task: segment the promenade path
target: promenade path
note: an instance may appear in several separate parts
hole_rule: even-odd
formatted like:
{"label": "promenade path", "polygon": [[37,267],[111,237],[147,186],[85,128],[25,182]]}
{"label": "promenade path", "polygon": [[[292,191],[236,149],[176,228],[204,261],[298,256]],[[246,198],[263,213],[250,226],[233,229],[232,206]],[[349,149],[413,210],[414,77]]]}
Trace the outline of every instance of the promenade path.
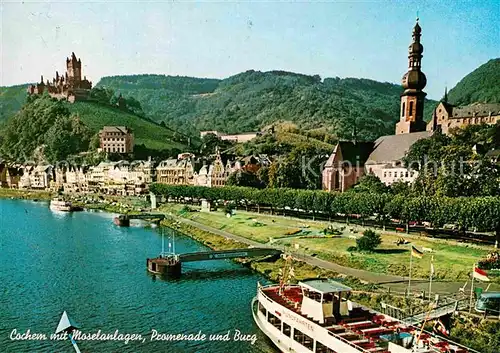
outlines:
{"label": "promenade path", "polygon": [[[408,286],[408,277],[377,273],[364,270],[347,267],[331,262],[320,259],[306,254],[293,254],[297,259],[305,262],[313,266],[319,267],[345,275],[355,277],[363,281],[374,283],[398,292],[404,292]],[[281,246],[274,246],[268,243],[264,244],[207,225],[188,219],[181,217],[175,217],[175,219],[183,223],[217,235],[243,243],[250,246],[275,248],[281,250]],[[432,293],[443,294],[457,293],[460,288],[464,287],[465,282],[434,281],[432,284]],[[428,291],[429,287],[429,283],[428,279],[412,279],[411,286],[413,291]],[[500,285],[492,284],[489,290],[500,290]],[[475,286],[486,288],[487,284],[475,282]],[[465,290],[470,292],[470,283],[468,283]]]}

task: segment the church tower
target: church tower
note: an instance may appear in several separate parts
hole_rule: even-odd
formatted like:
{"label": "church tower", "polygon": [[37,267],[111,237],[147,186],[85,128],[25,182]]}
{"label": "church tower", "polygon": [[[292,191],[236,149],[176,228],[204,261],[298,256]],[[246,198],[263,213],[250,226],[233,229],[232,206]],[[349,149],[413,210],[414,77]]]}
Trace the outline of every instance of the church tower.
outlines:
{"label": "church tower", "polygon": [[400,120],[396,125],[396,134],[401,134],[424,131],[426,130],[426,125],[423,117],[424,101],[426,94],[423,90],[426,85],[426,76],[421,70],[421,62],[423,55],[423,47],[420,42],[421,30],[418,17],[412,33],[413,40],[409,48],[409,56],[408,54],[409,63],[408,72],[402,77],[402,84],[404,91],[401,96]]}

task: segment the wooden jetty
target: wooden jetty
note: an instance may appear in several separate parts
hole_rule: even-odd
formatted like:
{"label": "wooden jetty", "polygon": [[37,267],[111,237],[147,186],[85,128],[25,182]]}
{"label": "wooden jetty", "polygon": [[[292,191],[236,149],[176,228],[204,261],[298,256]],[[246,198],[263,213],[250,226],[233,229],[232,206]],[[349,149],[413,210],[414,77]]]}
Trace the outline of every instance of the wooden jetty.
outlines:
{"label": "wooden jetty", "polygon": [[150,273],[165,275],[171,277],[179,277],[181,274],[182,262],[187,262],[231,259],[235,258],[256,257],[282,254],[280,250],[271,248],[245,248],[241,249],[222,250],[214,251],[206,251],[181,254],[176,254],[172,253],[166,254],[163,253],[159,256],[155,258],[147,258],[147,268]]}
{"label": "wooden jetty", "polygon": [[145,213],[142,213],[138,214],[122,214],[114,218],[114,222],[116,225],[126,227],[130,226],[130,220],[133,219],[138,219],[156,221],[160,221],[164,219],[165,215],[163,214]]}

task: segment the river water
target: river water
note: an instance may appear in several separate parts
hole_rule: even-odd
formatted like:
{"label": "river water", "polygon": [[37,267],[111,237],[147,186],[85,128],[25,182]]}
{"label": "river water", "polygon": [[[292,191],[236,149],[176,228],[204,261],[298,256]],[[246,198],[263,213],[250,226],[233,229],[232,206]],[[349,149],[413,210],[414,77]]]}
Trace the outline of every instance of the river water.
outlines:
{"label": "river water", "polygon": [[[0,352],[74,352],[69,341],[49,339],[56,329],[63,310],[80,326],[83,333],[114,333],[143,335],[139,340],[129,342],[105,340],[79,340],[78,345],[83,352],[277,352],[253,322],[250,305],[258,281],[265,282],[263,277],[242,266],[227,260],[188,263],[183,266],[183,276],[177,280],[161,280],[149,275],[146,270],[146,258],[156,256],[161,250],[161,237],[159,229],[144,228],[141,224],[134,224],[129,228],[119,228],[112,223],[112,214],[98,212],[54,213],[48,207],[48,203],[19,200],[0,200]],[[206,334],[205,340],[169,342],[152,339],[154,331],[166,334]],[[177,234],[175,240],[176,252],[189,252],[207,250],[204,246],[185,236]],[[23,334],[29,329],[31,334],[37,333],[42,340],[16,340],[16,333]],[[227,341],[210,340],[212,334],[226,335]],[[256,339],[255,343],[235,339],[239,330],[239,338]],[[173,231],[169,230],[164,238],[167,245]]]}

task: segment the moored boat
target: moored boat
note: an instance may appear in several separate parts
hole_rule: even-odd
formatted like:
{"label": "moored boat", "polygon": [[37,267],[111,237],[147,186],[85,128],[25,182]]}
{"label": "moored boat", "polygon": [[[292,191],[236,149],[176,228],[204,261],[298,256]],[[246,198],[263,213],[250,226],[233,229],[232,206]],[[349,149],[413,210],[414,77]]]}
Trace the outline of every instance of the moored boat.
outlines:
{"label": "moored boat", "polygon": [[164,255],[160,254],[158,257],[152,258],[147,258],[147,269],[150,273],[160,275],[171,277],[179,277],[181,274],[181,263],[177,255]]}
{"label": "moored boat", "polygon": [[147,258],[146,264],[148,272],[157,275],[176,278],[180,277],[182,270],[180,257],[175,252],[175,236],[172,242],[169,242],[168,246],[170,251],[165,253],[165,242],[164,235],[162,229],[162,250],[158,257],[152,258]]}
{"label": "moored boat", "polygon": [[71,202],[63,200],[64,199],[55,198],[57,199],[52,199],[49,206],[51,210],[67,212],[75,211],[75,207],[71,204]]}
{"label": "moored boat", "polygon": [[467,353],[471,350],[414,326],[409,326],[396,319],[350,301],[351,288],[337,282],[326,279],[314,279],[295,284],[258,286],[257,295],[252,302],[252,312],[254,320],[263,333],[269,337],[281,352],[350,353],[432,353],[436,352]]}

